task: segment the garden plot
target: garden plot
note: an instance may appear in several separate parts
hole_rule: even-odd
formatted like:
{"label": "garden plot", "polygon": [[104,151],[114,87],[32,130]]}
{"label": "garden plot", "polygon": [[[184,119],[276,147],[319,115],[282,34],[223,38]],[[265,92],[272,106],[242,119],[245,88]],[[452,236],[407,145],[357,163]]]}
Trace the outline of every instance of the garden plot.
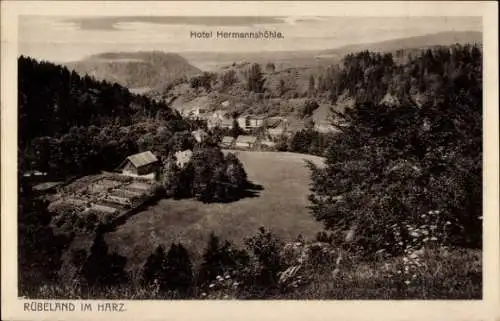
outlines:
{"label": "garden plot", "polygon": [[153,184],[141,180],[116,174],[106,174],[83,177],[68,185],[56,196],[54,201],[49,206],[49,210],[59,216],[64,216],[67,214],[76,215],[84,217],[90,213],[97,215],[100,221],[111,221],[133,209],[141,204],[152,196]]}

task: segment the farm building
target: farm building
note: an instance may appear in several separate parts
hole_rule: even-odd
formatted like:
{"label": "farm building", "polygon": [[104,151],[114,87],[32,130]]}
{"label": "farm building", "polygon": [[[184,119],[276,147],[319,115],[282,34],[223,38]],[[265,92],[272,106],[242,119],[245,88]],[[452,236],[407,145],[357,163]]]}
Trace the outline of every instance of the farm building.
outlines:
{"label": "farm building", "polygon": [[241,128],[246,130],[247,129],[258,128],[264,126],[265,116],[261,116],[245,115],[247,116],[242,116],[237,119],[238,124]]}
{"label": "farm building", "polygon": [[286,120],[280,117],[275,117],[271,118],[266,119],[266,130],[268,135],[272,138],[277,138],[283,135],[286,131],[287,124]]}
{"label": "farm building", "polygon": [[334,132],[336,131],[335,127],[328,122],[321,122],[319,123],[314,125],[314,129],[319,132],[324,133]]}
{"label": "farm building", "polygon": [[157,157],[150,151],[144,152],[132,155],[126,158],[118,168],[122,173],[124,175],[137,177],[138,176],[152,177],[154,179],[156,173],[160,167],[160,163]]}
{"label": "farm building", "polygon": [[228,148],[232,147],[233,144],[235,140],[234,137],[228,136],[224,136],[221,141],[219,145],[222,148]]}
{"label": "farm building", "polygon": [[236,144],[235,142],[236,147],[243,148],[253,148],[257,143],[257,137],[253,136],[241,135],[236,139]]}
{"label": "farm building", "polygon": [[305,123],[303,120],[291,119],[290,119],[286,121],[285,135],[286,134],[290,135],[302,130],[305,129]]}
{"label": "farm building", "polygon": [[272,148],[276,147],[276,143],[270,140],[266,139],[267,140],[263,140],[260,142],[262,146],[269,147],[267,148]]}
{"label": "farm building", "polygon": [[220,125],[221,128],[225,128],[232,129],[233,127],[233,120],[229,118],[225,118],[221,120]]}
{"label": "farm building", "polygon": [[196,107],[196,108],[189,110],[184,113],[185,116],[192,119],[201,119],[205,117],[207,117],[207,109],[202,107]]}
{"label": "farm building", "polygon": [[266,118],[265,116],[259,116],[248,115],[244,116],[238,117],[237,121],[241,128],[246,129],[259,128],[263,126],[264,126],[264,122]]}

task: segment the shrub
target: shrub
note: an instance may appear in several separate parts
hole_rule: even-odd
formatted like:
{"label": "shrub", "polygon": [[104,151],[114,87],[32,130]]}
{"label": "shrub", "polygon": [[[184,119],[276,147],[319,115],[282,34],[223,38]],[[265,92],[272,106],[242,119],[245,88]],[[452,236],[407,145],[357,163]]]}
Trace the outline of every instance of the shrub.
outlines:
{"label": "shrub", "polygon": [[126,262],[126,258],[115,253],[109,254],[107,245],[105,242],[101,226],[101,224],[97,229],[95,238],[90,250],[90,254],[87,259],[82,268],[82,275],[90,286],[97,285],[114,285],[126,282],[128,278],[124,269]]}
{"label": "shrub", "polygon": [[141,277],[141,283],[146,286],[154,285],[159,287],[163,292],[166,288],[165,267],[165,263],[166,259],[164,250],[163,246],[159,245],[156,249],[147,259],[142,270]]}
{"label": "shrub", "polygon": [[193,272],[191,263],[188,252],[182,244],[172,244],[172,245],[166,257],[164,267],[164,277],[166,281],[166,289],[178,291],[182,295],[188,294],[193,284]]}
{"label": "shrub", "polygon": [[269,231],[267,231],[264,227],[260,227],[257,235],[247,239],[245,242],[247,246],[252,252],[258,260],[258,267],[253,284],[254,284],[258,287],[262,287],[271,289],[278,284],[279,275],[278,274],[283,267],[280,254],[283,244],[282,242]]}
{"label": "shrub", "polygon": [[228,240],[221,244],[219,237],[211,233],[208,243],[203,255],[203,260],[198,275],[198,284],[203,287],[207,287],[211,282],[218,281],[218,277],[224,276],[225,280],[227,275],[233,276],[233,282],[235,274],[241,276],[244,269],[249,263],[249,257],[246,251],[235,249],[231,243]]}

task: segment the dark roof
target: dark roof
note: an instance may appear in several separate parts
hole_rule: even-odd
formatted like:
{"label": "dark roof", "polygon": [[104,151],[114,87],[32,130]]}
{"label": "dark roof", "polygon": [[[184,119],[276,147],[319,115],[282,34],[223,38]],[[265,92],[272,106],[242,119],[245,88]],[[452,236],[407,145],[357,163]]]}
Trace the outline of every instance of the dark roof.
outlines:
{"label": "dark roof", "polygon": [[283,118],[277,117],[271,117],[267,119],[266,123],[268,128],[274,128],[278,126],[283,124],[284,122]]}
{"label": "dark roof", "polygon": [[146,151],[141,153],[135,154],[128,157],[126,158],[136,167],[140,167],[154,163],[158,161],[157,157],[150,151]]}

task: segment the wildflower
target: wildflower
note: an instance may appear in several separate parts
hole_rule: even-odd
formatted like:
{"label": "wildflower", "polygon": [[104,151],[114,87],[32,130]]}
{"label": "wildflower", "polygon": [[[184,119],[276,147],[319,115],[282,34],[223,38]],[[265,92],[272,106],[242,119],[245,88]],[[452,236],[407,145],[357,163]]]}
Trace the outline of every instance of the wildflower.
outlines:
{"label": "wildflower", "polygon": [[205,297],[207,295],[204,291],[201,295],[203,297]]}
{"label": "wildflower", "polygon": [[433,241],[437,241],[438,240],[437,237],[431,237],[432,242]]}
{"label": "wildflower", "polygon": [[404,283],[407,285],[409,285],[411,282],[408,280],[407,279]]}
{"label": "wildflower", "polygon": [[226,280],[230,278],[230,277],[229,273],[228,275],[225,275],[225,278]]}
{"label": "wildflower", "polygon": [[424,214],[421,215],[422,218],[426,218],[426,215]]}
{"label": "wildflower", "polygon": [[411,232],[410,235],[415,238],[419,236],[419,234],[415,232]]}
{"label": "wildflower", "polygon": [[215,286],[212,282],[209,286],[209,288],[213,288]]}
{"label": "wildflower", "polygon": [[446,221],[445,225],[451,225],[451,222],[450,221]]}
{"label": "wildflower", "polygon": [[397,274],[401,274],[402,272],[403,271],[399,270],[398,269]]}
{"label": "wildflower", "polygon": [[233,287],[237,287],[239,284],[239,283],[235,281],[233,284]]}
{"label": "wildflower", "polygon": [[423,242],[428,242],[429,238],[427,237],[423,239]]}
{"label": "wildflower", "polygon": [[227,294],[223,296],[223,299],[228,299],[229,296]]}

